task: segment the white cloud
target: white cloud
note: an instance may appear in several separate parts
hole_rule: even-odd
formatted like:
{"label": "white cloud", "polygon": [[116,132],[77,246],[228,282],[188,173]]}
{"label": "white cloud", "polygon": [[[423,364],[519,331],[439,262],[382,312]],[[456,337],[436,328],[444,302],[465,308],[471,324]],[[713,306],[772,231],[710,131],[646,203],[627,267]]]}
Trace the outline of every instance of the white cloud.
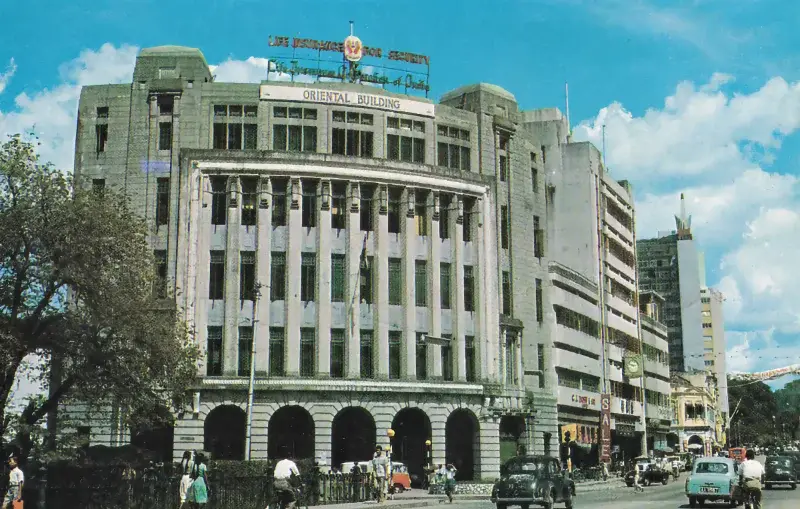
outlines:
{"label": "white cloud", "polygon": [[800,356],[800,344],[788,344],[777,341],[775,328],[746,331],[726,331],[726,338],[728,346],[727,351],[727,369],[729,373],[749,373],[765,371],[788,366],[795,363]]}
{"label": "white cloud", "polygon": [[707,84],[697,88],[692,82],[683,82],[678,85],[674,94],[666,98],[662,109],[650,109],[640,117],[635,116],[618,102],[601,109],[595,119],[581,123],[574,130],[575,140],[590,140],[597,146],[602,146],[602,127],[606,126],[606,157],[610,168],[621,178],[661,183],[678,178],[694,178],[709,184],[712,180],[731,179],[755,166],[757,162],[751,156],[752,149],[770,152],[779,149],[784,137],[800,128],[800,83],[788,83],[780,77],[772,78],[760,89],[749,95],[728,95],[721,90],[722,86],[730,82],[730,76],[715,74]]}
{"label": "white cloud", "polygon": [[16,72],[17,68],[14,58],[11,59],[4,73],[0,73],[0,94],[2,94],[6,88],[12,78]]}

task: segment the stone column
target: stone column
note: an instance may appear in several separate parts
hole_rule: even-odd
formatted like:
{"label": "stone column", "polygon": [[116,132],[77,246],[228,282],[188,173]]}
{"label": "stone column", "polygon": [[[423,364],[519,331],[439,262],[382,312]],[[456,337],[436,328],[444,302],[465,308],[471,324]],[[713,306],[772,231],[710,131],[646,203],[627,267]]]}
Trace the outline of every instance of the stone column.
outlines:
{"label": "stone column", "polygon": [[[439,222],[437,205],[439,200],[438,194],[430,192],[426,199],[426,215],[425,220],[428,225],[428,286],[429,334],[435,337],[441,337],[441,293],[440,282],[441,269],[440,262],[441,242],[439,236]],[[438,344],[428,344],[427,357],[430,378],[441,380],[443,376],[442,355],[442,346]]]}
{"label": "stone column", "polygon": [[507,354],[508,330],[504,328],[500,331],[499,342],[499,352],[497,365],[497,369],[499,372],[499,376],[502,386],[507,386],[508,382],[506,372],[506,365],[508,361]]}
{"label": "stone column", "polygon": [[[383,360],[389,357],[388,345],[389,327],[389,277],[388,268],[389,246],[388,217],[388,186],[381,185],[375,191],[373,198],[373,216],[376,222],[374,226],[376,255],[373,259],[377,273],[376,279],[376,289],[375,324],[373,334],[373,343],[375,364],[384,364]],[[373,365],[373,372],[378,373],[384,371],[388,374],[388,361],[385,369],[377,365]]]}
{"label": "stone column", "polygon": [[300,179],[292,178],[289,183],[290,195],[290,204],[287,225],[287,249],[286,253],[287,275],[287,291],[285,301],[286,312],[285,343],[285,359],[286,375],[290,377],[298,377],[300,372],[300,329],[302,317],[301,288],[302,232],[302,219],[301,204],[302,200]]}
{"label": "stone column", "polygon": [[322,415],[314,414],[315,435],[314,439],[315,443],[315,459],[320,459],[324,453],[329,465],[332,457],[331,455],[332,447],[331,443],[332,437],[332,415]]}
{"label": "stone column", "polygon": [[494,352],[490,344],[490,338],[488,331],[487,317],[484,315],[483,308],[487,290],[484,273],[492,268],[486,266],[486,252],[484,246],[483,224],[484,219],[482,199],[478,199],[470,212],[472,216],[472,238],[475,245],[476,259],[473,268],[474,287],[473,292],[473,301],[476,343],[476,351],[478,355],[477,370],[476,376],[478,380],[491,380],[494,374],[490,367],[495,360]]}
{"label": "stone column", "polygon": [[[210,234],[211,212],[210,204],[211,196],[210,181],[198,172],[195,178],[196,188],[193,194],[196,201],[192,203],[190,217],[195,218],[194,227],[188,229],[188,236],[187,287],[189,291],[186,296],[187,304],[187,310],[192,309],[187,321],[196,329],[196,341],[202,352],[206,353],[207,341],[208,277],[198,277],[198,273],[207,274],[209,269],[210,259]],[[198,375],[203,376],[206,372],[206,357],[204,354],[198,362]]]}
{"label": "stone column", "polygon": [[[332,243],[331,214],[332,184],[330,180],[323,180],[318,186],[317,195],[321,196],[321,206],[318,212],[317,235],[317,255],[318,291],[316,308],[317,314],[317,321],[316,325],[318,342],[317,347],[317,376],[330,376],[331,334],[331,319]],[[345,348],[345,353],[350,349]]]}
{"label": "stone column", "polygon": [[522,336],[522,332],[518,332],[515,336],[516,360],[516,383],[519,389],[523,389],[524,385],[523,360],[522,362],[522,344],[523,340]]}
{"label": "stone column", "polygon": [[356,378],[360,371],[359,361],[360,357],[360,268],[361,254],[363,247],[363,236],[360,230],[360,202],[361,198],[360,185],[354,182],[349,185],[348,199],[347,228],[345,264],[346,277],[345,301],[346,325],[346,349],[345,369],[347,378]]}
{"label": "stone column", "polygon": [[261,284],[260,295],[255,318],[258,322],[257,328],[257,335],[254,339],[256,346],[255,367],[257,376],[267,376],[269,369],[270,312],[271,294],[271,211],[272,197],[271,183],[269,177],[263,177],[259,179],[259,203],[256,233],[256,281]]}
{"label": "stone column", "polygon": [[500,459],[499,418],[480,421],[480,446],[481,452],[480,456],[481,460],[479,465],[481,478],[495,478],[499,475]]}
{"label": "stone column", "polygon": [[228,376],[236,376],[238,372],[238,333],[240,301],[240,235],[241,213],[240,205],[241,195],[241,186],[238,177],[232,176],[228,179],[227,197],[228,201],[226,239],[224,297],[225,314],[224,319],[223,348],[223,375]]}
{"label": "stone column", "polygon": [[451,201],[448,227],[451,234],[452,261],[451,266],[451,286],[453,298],[451,302],[451,316],[453,331],[454,355],[456,366],[454,380],[461,382],[466,382],[466,360],[464,310],[465,306],[464,299],[463,229],[463,198],[455,195]]}
{"label": "stone column", "polygon": [[415,269],[417,237],[414,222],[414,189],[406,188],[402,194],[402,203],[400,208],[401,234],[401,239],[403,247],[403,258],[404,294],[403,298],[404,316],[403,336],[401,351],[401,378],[416,378],[416,307],[415,278]]}

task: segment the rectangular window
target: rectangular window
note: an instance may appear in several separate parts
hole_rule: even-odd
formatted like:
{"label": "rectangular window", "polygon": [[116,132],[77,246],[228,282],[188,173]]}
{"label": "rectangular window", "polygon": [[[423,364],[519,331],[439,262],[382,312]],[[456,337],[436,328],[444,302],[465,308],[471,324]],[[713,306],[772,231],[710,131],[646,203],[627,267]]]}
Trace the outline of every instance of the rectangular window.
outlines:
{"label": "rectangular window", "polygon": [[288,134],[287,133],[287,125],[273,125],[273,150],[278,151],[286,151],[287,147]]}
{"label": "rectangular window", "polygon": [[206,372],[207,376],[222,376],[222,359],[223,337],[223,328],[220,326],[209,326],[207,329],[208,338],[207,339],[206,366]]}
{"label": "rectangular window", "polygon": [[285,179],[273,179],[272,184],[272,226],[286,226],[287,212],[287,189],[288,181]]}
{"label": "rectangular window", "polygon": [[450,334],[443,334],[442,337],[447,339],[446,344],[442,345],[441,350],[442,373],[444,381],[452,381],[454,378],[454,372],[453,368],[454,366],[452,338]]}
{"label": "rectangular window", "polygon": [[301,301],[306,302],[313,302],[315,299],[316,281],[315,283],[316,269],[316,253],[302,253],[301,272]]}
{"label": "rectangular window", "polygon": [[167,250],[155,250],[154,252],[156,267],[156,278],[154,282],[154,294],[156,298],[163,299],[167,297]]}
{"label": "rectangular window", "polygon": [[318,183],[305,181],[302,186],[303,197],[302,198],[302,227],[316,227],[317,205],[316,188]]}
{"label": "rectangular window", "polygon": [[214,300],[220,300],[224,298],[225,272],[225,251],[211,251],[210,256],[209,296],[209,299]]}
{"label": "rectangular window", "polygon": [[[387,138],[386,159],[391,160],[424,164],[425,160],[425,139],[408,136],[402,136],[395,134],[388,134]],[[393,126],[389,125],[390,129]]]}
{"label": "rectangular window", "polygon": [[331,221],[331,227],[334,229],[341,230],[346,228],[346,193],[347,185],[343,182],[334,182],[332,185]]}
{"label": "rectangular window", "polygon": [[105,185],[105,179],[92,179],[92,193],[99,197],[104,197]]}
{"label": "rectangular window", "polygon": [[543,242],[543,230],[540,229],[540,220],[539,216],[534,216],[534,256],[537,258],[542,258],[544,249]]}
{"label": "rectangular window", "polygon": [[331,302],[344,302],[346,278],[345,259],[345,255],[339,254],[332,254],[331,262],[332,266],[332,272],[331,277],[332,281],[331,286]]}
{"label": "rectangular window", "polygon": [[369,379],[373,378],[373,330],[360,330],[360,377],[364,379]]}
{"label": "rectangular window", "polygon": [[288,128],[288,151],[293,152],[298,152],[302,151],[302,126],[294,125],[289,125]]}
{"label": "rectangular window", "polygon": [[228,150],[240,150],[242,147],[242,124],[238,123],[227,123],[228,133]]}
{"label": "rectangular window", "polygon": [[172,147],[172,130],[173,126],[172,122],[159,122],[159,135],[158,150],[170,150]]}
{"label": "rectangular window", "polygon": [[346,129],[334,128],[332,131],[332,153],[334,154],[361,157],[373,157],[374,145],[374,134],[370,131],[363,131],[352,129]]}
{"label": "rectangular window", "polygon": [[333,378],[344,378],[345,354],[345,331],[342,329],[332,329],[331,332],[330,359],[330,376]]}
{"label": "rectangular window", "polygon": [[508,177],[508,158],[505,156],[500,156],[499,159],[500,181],[503,182],[507,181]]}
{"label": "rectangular window", "polygon": [[538,344],[537,347],[537,369],[542,372],[539,376],[539,388],[545,388],[545,381],[544,370],[546,369],[545,364],[544,344]]}
{"label": "rectangular window", "polygon": [[534,168],[531,169],[532,186],[532,190],[534,193],[538,193],[538,170]]}
{"label": "rectangular window", "polygon": [[509,242],[508,219],[508,207],[504,205],[501,208],[500,220],[501,222],[501,246],[504,250],[509,248]]}
{"label": "rectangular window", "polygon": [[546,164],[546,147],[547,146],[543,145],[539,148],[541,148],[542,158],[542,163],[545,164]]}
{"label": "rectangular window", "polygon": [[543,313],[544,307],[543,302],[543,298],[542,279],[536,279],[535,282],[536,315],[538,323],[543,323]]}
{"label": "rectangular window", "polygon": [[360,293],[361,303],[371,305],[373,302],[373,257],[369,255],[366,259],[366,264],[362,264],[360,268]]}
{"label": "rectangular window", "polygon": [[506,271],[502,271],[502,314],[509,316],[511,315],[512,301],[511,286],[510,273]]}
{"label": "rectangular window", "polygon": [[464,292],[464,303],[465,311],[474,312],[474,283],[473,266],[464,266],[464,284],[463,288]]}
{"label": "rectangular window", "polygon": [[389,188],[388,193],[389,193],[388,214],[388,229],[389,233],[400,233],[400,229],[401,213],[400,214],[401,207],[402,189]]}
{"label": "rectangular window", "polygon": [[239,326],[239,332],[238,355],[238,376],[242,377],[250,375],[251,363],[251,354],[253,343],[253,326]]}
{"label": "rectangular window", "polygon": [[466,380],[469,382],[474,382],[476,378],[475,373],[475,362],[476,358],[475,347],[475,340],[474,336],[465,336],[465,348]]}
{"label": "rectangular window", "polygon": [[285,376],[284,361],[284,328],[270,327],[269,356],[269,372],[270,376]]}
{"label": "rectangular window", "polygon": [[253,251],[242,251],[240,254],[240,300],[254,300],[255,294],[256,253]]}
{"label": "rectangular window", "polygon": [[427,343],[425,340],[426,334],[422,332],[416,332],[416,376],[417,380],[424,380],[428,378],[427,359]]}
{"label": "rectangular window", "polygon": [[438,142],[437,145],[437,160],[438,166],[446,167],[451,169],[465,171],[470,171],[470,151],[469,147],[460,145]]}
{"label": "rectangular window", "polygon": [[440,239],[449,239],[449,233],[450,221],[449,223],[450,211],[449,209],[452,205],[452,200],[447,195],[441,195],[440,198],[439,223],[439,235]]}
{"label": "rectangular window", "polygon": [[106,151],[108,140],[108,124],[100,124],[96,126],[96,152],[98,153]]}
{"label": "rectangular window", "polygon": [[170,183],[169,177],[157,179],[156,206],[156,225],[160,226],[168,224],[169,214],[169,205]]}
{"label": "rectangular window", "polygon": [[360,231],[373,231],[373,210],[372,203],[375,193],[375,189],[361,184],[360,188],[361,194],[359,203],[360,219]]}
{"label": "rectangular window", "polygon": [[418,193],[415,198],[415,219],[417,236],[428,236],[428,226],[427,215],[426,198],[424,194]]}
{"label": "rectangular window", "polygon": [[258,128],[257,124],[244,124],[244,150],[255,150],[257,147],[257,138]]}
{"label": "rectangular window", "polygon": [[472,239],[472,203],[465,200],[464,207],[464,212],[462,222],[463,242],[470,242]]}
{"label": "rectangular window", "polygon": [[402,333],[399,331],[389,331],[389,379],[400,379],[401,351],[401,341]]}
{"label": "rectangular window", "polygon": [[440,285],[441,309],[451,309],[451,267],[450,263],[440,263]]}
{"label": "rectangular window", "polygon": [[257,219],[258,189],[258,177],[243,177],[240,179],[242,187],[241,212],[241,224],[245,226],[251,226],[256,225]]}
{"label": "rectangular window", "polygon": [[311,328],[301,328],[300,349],[300,377],[312,377],[315,373],[315,329]]}
{"label": "rectangular window", "polygon": [[97,107],[96,110],[96,114],[97,118],[108,118],[109,116],[109,108],[107,107]]}
{"label": "rectangular window", "polygon": [[285,300],[286,282],[286,258],[284,252],[273,252],[271,254],[271,301],[280,301]]}
{"label": "rectangular window", "polygon": [[427,262],[424,260],[415,260],[415,292],[416,306],[421,307],[427,307]]}
{"label": "rectangular window", "polygon": [[401,305],[402,303],[403,286],[402,269],[402,260],[399,258],[389,258],[388,263],[388,268],[389,278],[388,283],[389,305]]}
{"label": "rectangular window", "polygon": [[227,147],[227,124],[219,122],[215,122],[213,126],[213,149],[220,150],[225,150]]}
{"label": "rectangular window", "polygon": [[212,225],[222,225],[226,224],[227,214],[227,182],[228,178],[223,176],[217,176],[213,177],[210,177],[211,181],[212,194],[211,215]]}

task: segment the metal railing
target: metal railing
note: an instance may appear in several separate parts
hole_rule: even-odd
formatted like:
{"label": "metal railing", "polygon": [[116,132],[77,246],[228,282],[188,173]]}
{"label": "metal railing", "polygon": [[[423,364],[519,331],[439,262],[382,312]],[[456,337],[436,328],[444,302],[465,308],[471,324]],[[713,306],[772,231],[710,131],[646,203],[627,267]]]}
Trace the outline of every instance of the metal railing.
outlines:
{"label": "metal railing", "polygon": [[598,287],[596,283],[590,279],[582,275],[562,264],[551,260],[548,267],[549,272],[560,275],[560,276],[577,284],[594,293],[598,293]]}

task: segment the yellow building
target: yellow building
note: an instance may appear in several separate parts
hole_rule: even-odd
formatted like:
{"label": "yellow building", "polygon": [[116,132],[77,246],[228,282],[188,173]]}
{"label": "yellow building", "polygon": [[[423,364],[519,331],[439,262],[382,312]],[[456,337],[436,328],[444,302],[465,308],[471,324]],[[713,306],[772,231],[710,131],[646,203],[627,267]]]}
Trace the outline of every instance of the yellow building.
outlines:
{"label": "yellow building", "polygon": [[722,447],[721,435],[722,431],[718,416],[717,407],[718,399],[717,380],[712,372],[695,372],[693,373],[676,373],[672,375],[672,398],[673,414],[672,435],[677,437],[677,448],[682,452],[693,452],[705,455],[709,455]]}

